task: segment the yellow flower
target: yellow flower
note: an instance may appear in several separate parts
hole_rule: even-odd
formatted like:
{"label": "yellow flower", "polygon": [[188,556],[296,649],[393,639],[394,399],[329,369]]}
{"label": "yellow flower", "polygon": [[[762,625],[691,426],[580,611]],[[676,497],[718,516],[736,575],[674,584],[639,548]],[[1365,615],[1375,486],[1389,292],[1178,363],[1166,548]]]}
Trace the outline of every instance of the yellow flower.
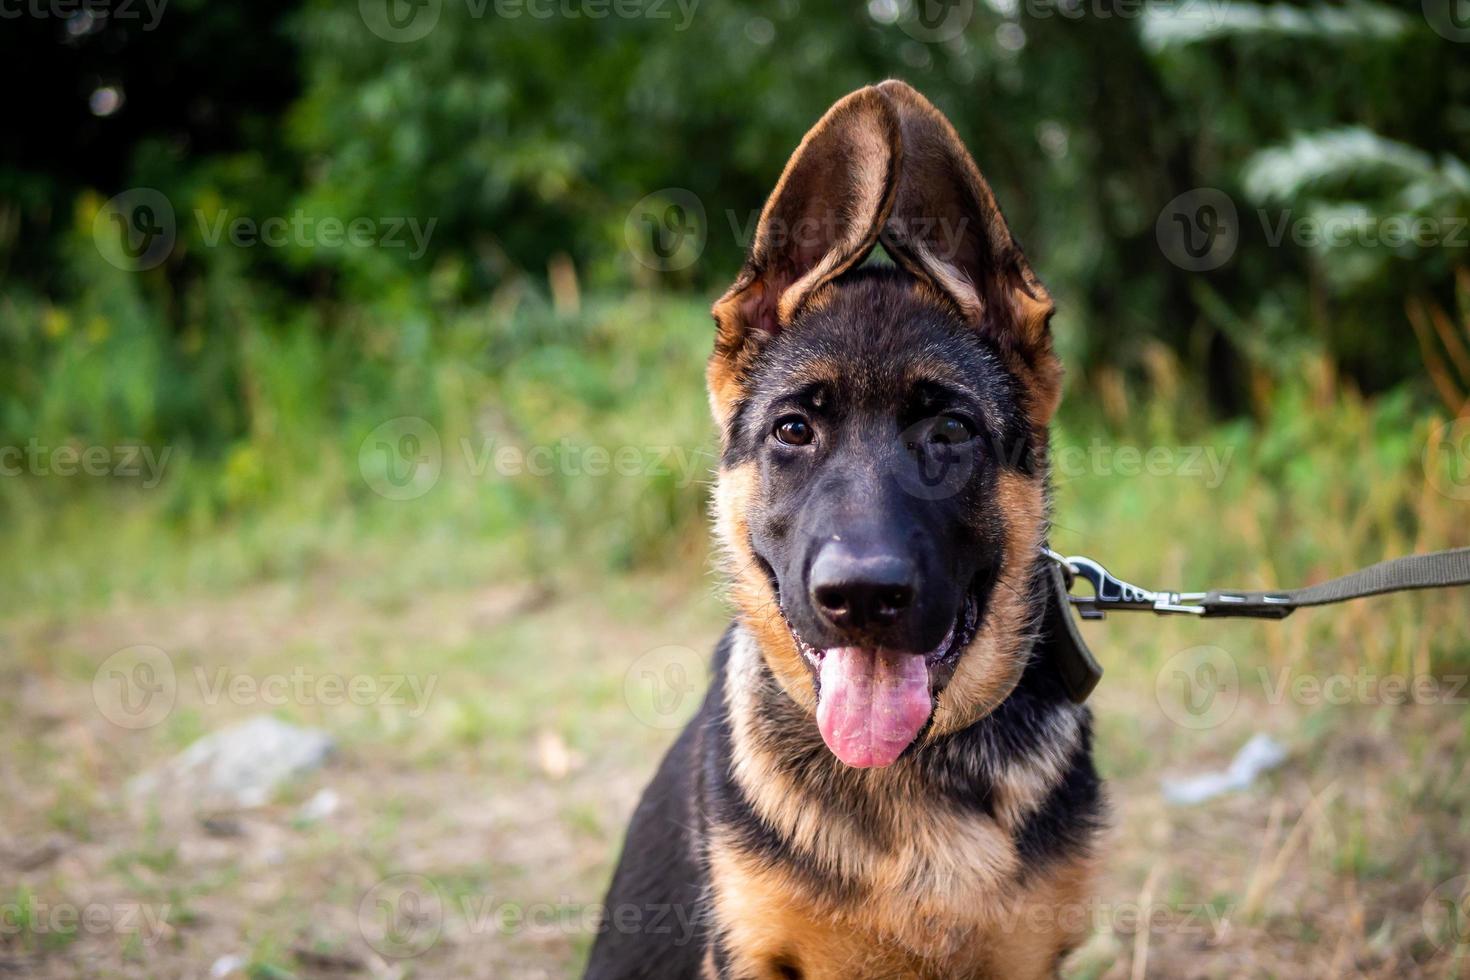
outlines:
{"label": "yellow flower", "polygon": [[90,237],[96,217],[105,202],[101,195],[92,190],[88,190],[77,196],[74,214],[76,225],[76,229],[80,234]]}
{"label": "yellow flower", "polygon": [[42,316],[41,324],[44,335],[51,339],[58,339],[67,333],[70,327],[70,315],[63,309],[48,306]]}

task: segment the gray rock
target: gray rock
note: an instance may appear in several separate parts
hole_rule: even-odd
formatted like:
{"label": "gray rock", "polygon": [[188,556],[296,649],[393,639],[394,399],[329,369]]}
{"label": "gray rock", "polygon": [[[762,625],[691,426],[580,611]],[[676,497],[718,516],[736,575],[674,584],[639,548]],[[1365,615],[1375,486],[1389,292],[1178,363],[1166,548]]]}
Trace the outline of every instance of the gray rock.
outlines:
{"label": "gray rock", "polygon": [[321,767],[335,750],[332,738],[320,730],[300,728],[269,716],[259,716],[202,737],[165,765],[132,779],[127,789],[135,797],[170,797],[199,806],[231,805],[244,808],[265,805],[283,783]]}

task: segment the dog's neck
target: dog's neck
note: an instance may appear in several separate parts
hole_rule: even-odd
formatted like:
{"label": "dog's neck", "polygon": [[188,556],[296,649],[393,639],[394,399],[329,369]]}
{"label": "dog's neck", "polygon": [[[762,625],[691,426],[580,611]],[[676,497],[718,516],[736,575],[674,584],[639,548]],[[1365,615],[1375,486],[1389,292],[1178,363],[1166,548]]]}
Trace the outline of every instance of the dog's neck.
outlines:
{"label": "dog's neck", "polygon": [[892,881],[892,893],[882,897],[895,910],[932,909],[945,920],[961,921],[982,909],[998,909],[1033,875],[1088,849],[1103,818],[1103,804],[1091,757],[1090,712],[1069,700],[1042,647],[1035,648],[1017,686],[998,708],[960,731],[920,741],[888,768],[854,769],[840,762],[824,744],[813,716],[781,689],[751,634],[736,625],[725,638],[726,669],[715,674],[713,714],[702,735],[700,813],[711,833],[783,871],[805,899],[832,910],[879,899],[869,890],[872,881]]}

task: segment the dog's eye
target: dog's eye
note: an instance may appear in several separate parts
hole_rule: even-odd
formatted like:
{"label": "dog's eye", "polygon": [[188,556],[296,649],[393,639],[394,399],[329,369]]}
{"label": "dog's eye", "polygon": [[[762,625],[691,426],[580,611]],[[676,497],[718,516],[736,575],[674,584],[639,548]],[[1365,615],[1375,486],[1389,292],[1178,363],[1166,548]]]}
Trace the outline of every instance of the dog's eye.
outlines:
{"label": "dog's eye", "polygon": [[945,415],[936,419],[929,436],[930,442],[949,445],[966,443],[974,437],[975,433],[969,422],[957,416]]}
{"label": "dog's eye", "polygon": [[798,416],[787,416],[777,422],[773,433],[778,441],[788,446],[804,446],[810,444],[813,438],[812,428],[805,418]]}

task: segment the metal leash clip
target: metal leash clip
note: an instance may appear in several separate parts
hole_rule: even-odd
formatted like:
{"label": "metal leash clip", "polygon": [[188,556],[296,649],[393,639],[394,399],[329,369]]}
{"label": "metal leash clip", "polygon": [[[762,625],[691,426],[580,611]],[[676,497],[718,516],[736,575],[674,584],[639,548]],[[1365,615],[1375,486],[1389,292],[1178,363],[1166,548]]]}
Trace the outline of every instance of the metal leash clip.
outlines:
{"label": "metal leash clip", "polygon": [[1084,619],[1102,619],[1108,611],[1152,611],[1159,614],[1204,615],[1205,607],[1198,604],[1207,596],[1204,592],[1186,593],[1147,590],[1117,578],[1094,559],[1083,556],[1065,556],[1046,548],[1045,555],[1062,567],[1070,591],[1077,578],[1086,579],[1093,587],[1093,595],[1068,595],[1069,601]]}

